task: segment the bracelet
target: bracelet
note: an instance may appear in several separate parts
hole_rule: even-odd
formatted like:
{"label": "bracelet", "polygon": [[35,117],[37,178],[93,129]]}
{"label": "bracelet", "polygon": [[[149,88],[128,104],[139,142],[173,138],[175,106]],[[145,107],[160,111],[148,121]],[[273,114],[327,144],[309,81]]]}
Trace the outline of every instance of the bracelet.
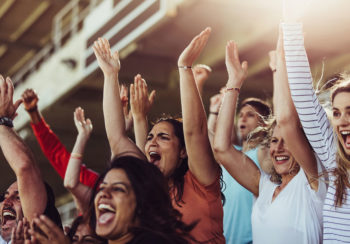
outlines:
{"label": "bracelet", "polygon": [[71,153],[70,159],[71,158],[80,160],[81,158],[82,160],[82,154],[76,153]]}
{"label": "bracelet", "polygon": [[37,106],[33,106],[35,107],[29,109],[25,109],[27,112],[32,113],[30,112],[35,112],[37,110]]}
{"label": "bracelet", "polygon": [[234,87],[228,87],[225,89],[225,93],[231,91],[238,91],[236,92],[240,93],[240,88]]}
{"label": "bracelet", "polygon": [[13,123],[11,118],[4,116],[2,117],[0,117],[0,125],[4,125],[8,127],[13,128]]}
{"label": "bracelet", "polygon": [[179,69],[185,69],[183,70],[192,69],[192,66],[178,66]]}
{"label": "bracelet", "polygon": [[219,113],[217,112],[212,112],[210,111],[209,113],[217,116]]}

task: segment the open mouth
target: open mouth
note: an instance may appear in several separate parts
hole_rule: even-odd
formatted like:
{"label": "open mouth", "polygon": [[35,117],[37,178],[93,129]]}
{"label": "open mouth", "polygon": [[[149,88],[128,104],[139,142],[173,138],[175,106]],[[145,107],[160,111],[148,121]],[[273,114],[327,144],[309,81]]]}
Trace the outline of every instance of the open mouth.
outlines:
{"label": "open mouth", "polygon": [[290,157],[289,156],[285,156],[281,155],[280,156],[276,156],[274,157],[277,164],[281,164],[286,162],[288,161]]}
{"label": "open mouth", "polygon": [[115,208],[108,204],[100,203],[98,206],[99,213],[98,222],[101,224],[106,224],[112,220],[115,216],[116,213]]}
{"label": "open mouth", "polygon": [[4,227],[8,221],[15,221],[16,219],[16,213],[14,209],[9,207],[5,207],[3,210],[2,215],[2,224],[1,222],[2,227]]}
{"label": "open mouth", "polygon": [[245,125],[241,125],[239,128],[242,130],[243,130],[247,127]]}
{"label": "open mouth", "polygon": [[350,130],[343,130],[345,131],[340,131],[341,136],[343,140],[344,144],[347,149],[350,149]]}
{"label": "open mouth", "polygon": [[150,157],[150,163],[155,164],[157,166],[159,166],[159,162],[161,158],[161,155],[158,153],[154,151],[150,151],[149,153]]}

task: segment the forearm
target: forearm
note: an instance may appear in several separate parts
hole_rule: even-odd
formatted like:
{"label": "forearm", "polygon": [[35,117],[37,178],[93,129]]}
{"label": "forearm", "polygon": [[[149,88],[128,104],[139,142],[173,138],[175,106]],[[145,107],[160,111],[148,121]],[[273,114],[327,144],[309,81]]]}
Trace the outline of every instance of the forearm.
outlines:
{"label": "forearm", "polygon": [[82,157],[84,155],[84,151],[86,144],[88,140],[88,137],[84,135],[78,134],[77,138],[70,157],[64,180],[64,186],[69,189],[72,189],[76,187],[79,182],[80,171],[81,167]]}
{"label": "forearm", "polygon": [[144,153],[146,140],[148,131],[148,124],[147,117],[145,116],[134,116],[133,118],[134,124],[134,128],[135,140],[136,144],[140,150]]}
{"label": "forearm", "polygon": [[[17,179],[20,198],[24,216],[28,218],[29,222],[33,218],[35,213],[40,214],[44,212],[46,204],[47,198],[45,187],[38,168],[35,163],[34,158],[32,153],[22,140],[11,128],[4,126],[0,126],[0,146],[7,161],[12,169],[15,173]],[[33,204],[34,201],[37,204]]]}
{"label": "forearm", "polygon": [[[281,65],[278,65],[277,70],[273,75],[273,103],[275,115],[277,123],[282,129],[288,127],[296,127],[298,124],[298,116],[293,103],[290,92],[289,88],[287,75],[285,67],[281,67]],[[281,59],[281,63],[284,63],[284,57],[280,54],[277,53],[277,55],[280,55],[279,59]]]}
{"label": "forearm", "polygon": [[18,175],[29,170],[34,166],[34,158],[32,153],[30,150],[20,137],[16,134],[14,130],[6,126],[2,125],[0,127],[0,145],[4,155],[10,166],[17,176]]}
{"label": "forearm", "polygon": [[106,131],[107,135],[110,145],[112,151],[114,155],[118,154],[118,142],[121,137],[125,136],[125,123],[119,91],[118,73],[109,76],[105,75],[104,85],[103,100],[103,109],[105,124]]}
{"label": "forearm", "polygon": [[187,140],[191,136],[196,135],[196,136],[200,135],[207,136],[207,123],[205,111],[194,79],[193,74],[191,69],[187,69],[179,68],[180,78],[180,90],[181,104],[183,120],[183,124],[185,139],[187,134]]}
{"label": "forearm", "polygon": [[215,134],[214,139],[214,148],[217,153],[228,150],[232,147],[231,139],[231,135],[233,132],[235,114],[239,93],[235,90],[225,92],[223,100],[217,121],[217,125]]}
{"label": "forearm", "polygon": [[313,89],[312,80],[312,76],[304,44],[302,26],[299,22],[298,24],[282,24],[284,48],[286,60],[286,65],[290,90],[295,107],[308,140],[326,168],[334,167],[336,146],[334,139],[332,127],[322,106],[321,106]]}
{"label": "forearm", "polygon": [[36,124],[38,124],[41,120],[42,117],[39,111],[38,110],[38,109],[33,110],[35,111],[31,111],[29,112],[28,110],[29,117],[30,115],[31,123]]}
{"label": "forearm", "polygon": [[119,90],[118,74],[109,76],[105,76],[104,86],[103,103],[103,109],[106,131],[109,142],[111,148],[112,156],[118,155],[124,152],[132,152],[136,156],[142,159],[146,159],[144,155],[137,147],[127,136],[125,129],[125,121],[123,113]]}

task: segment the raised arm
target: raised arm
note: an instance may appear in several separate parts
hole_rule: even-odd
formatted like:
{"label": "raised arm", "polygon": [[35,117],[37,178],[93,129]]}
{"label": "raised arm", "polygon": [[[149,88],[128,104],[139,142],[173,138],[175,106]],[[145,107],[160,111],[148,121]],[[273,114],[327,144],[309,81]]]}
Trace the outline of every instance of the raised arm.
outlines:
{"label": "raised arm", "polygon": [[317,190],[318,181],[311,180],[318,177],[317,163],[311,147],[309,145],[306,137],[305,137],[300,124],[299,119],[292,100],[289,88],[283,48],[283,37],[280,31],[276,53],[276,72],[273,72],[273,80],[274,92],[273,101],[276,120],[288,149],[292,154],[302,169],[304,170],[313,189]]}
{"label": "raised arm", "polygon": [[148,96],[148,89],[146,81],[138,74],[134,79],[134,84],[130,84],[130,102],[131,108],[134,124],[134,131],[136,144],[140,150],[144,153],[146,140],[148,133],[148,124],[147,115],[150,109],[153,104],[155,97],[155,89]]}
{"label": "raised arm", "polygon": [[231,141],[231,135],[234,124],[235,112],[240,89],[247,74],[248,65],[246,61],[240,63],[237,45],[233,41],[229,41],[226,47],[226,65],[228,73],[228,81],[226,87],[226,89],[218,117],[216,130],[214,138],[214,150],[216,159],[220,162],[231,175],[233,177],[244,187],[250,191],[256,196],[258,196],[259,192],[260,171],[253,161],[243,153],[234,148]]}
{"label": "raised arm", "polygon": [[[12,128],[6,125],[0,125],[0,146],[6,159],[16,176],[21,204],[24,216],[30,221],[36,216],[33,215],[43,213],[45,209],[47,201],[47,196],[46,191],[42,177],[41,177],[39,169],[35,163],[33,154],[20,137],[16,134]],[[12,119],[14,118],[16,111],[21,101],[19,99],[14,105],[13,100],[13,90],[14,90],[12,82],[10,78],[6,78],[6,82],[1,75],[0,78],[0,117],[4,118],[5,117]]]}
{"label": "raised arm", "polygon": [[[62,179],[64,178],[70,156],[70,154],[62,143],[52,130],[50,129],[48,124],[44,120],[38,109],[37,105],[39,98],[35,91],[31,89],[26,89],[22,95],[23,102],[26,110],[30,116],[31,120],[31,126],[41,148],[44,154],[57,173],[59,174]],[[85,165],[82,164],[80,174],[80,181],[84,184],[92,188],[94,184],[98,177],[97,173],[90,169],[87,169]]]}
{"label": "raised arm", "polygon": [[215,132],[216,128],[217,119],[220,107],[222,102],[223,95],[224,94],[220,92],[220,93],[215,95],[210,98],[210,103],[208,121],[208,132],[209,138],[211,145],[213,145],[214,137]]}
{"label": "raised arm", "polygon": [[117,51],[112,54],[110,48],[108,40],[99,38],[94,44],[93,49],[99,65],[104,75],[103,107],[104,118],[106,131],[112,153],[112,157],[125,152],[131,153],[140,158],[145,159],[144,155],[137,147],[127,136],[125,129],[125,121],[122,104],[120,96],[119,82],[118,78],[120,67],[119,55]]}
{"label": "raised arm", "polygon": [[301,123],[305,133],[311,145],[324,166],[328,169],[336,167],[335,161],[336,145],[334,138],[332,127],[323,108],[320,104],[316,95],[313,89],[312,80],[312,76],[304,44],[304,41],[301,23],[290,23],[292,24],[282,23],[283,34],[283,38],[286,66],[290,90],[293,101]]}
{"label": "raised arm", "polygon": [[64,185],[72,194],[76,203],[79,212],[84,213],[84,211],[88,210],[88,205],[91,194],[91,188],[81,183],[79,179],[82,157],[83,157],[86,144],[91,134],[92,130],[92,124],[90,119],[85,119],[84,110],[79,107],[74,111],[74,119],[75,125],[78,131],[78,135],[69,160],[67,169],[64,180]]}
{"label": "raised arm", "polygon": [[193,73],[191,68],[194,62],[200,54],[206,44],[212,29],[207,28],[194,38],[181,54],[178,60],[179,71],[180,75],[180,91],[183,120],[183,128],[189,167],[190,170],[199,182],[204,185],[212,184],[218,176],[219,167],[214,158],[209,141],[206,116],[202,102],[194,79]]}

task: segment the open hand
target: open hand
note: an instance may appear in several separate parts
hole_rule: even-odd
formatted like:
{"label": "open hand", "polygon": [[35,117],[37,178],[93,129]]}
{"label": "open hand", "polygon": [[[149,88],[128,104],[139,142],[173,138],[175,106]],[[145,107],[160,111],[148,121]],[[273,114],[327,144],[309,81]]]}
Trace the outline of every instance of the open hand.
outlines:
{"label": "open hand", "polygon": [[134,80],[134,84],[130,84],[130,100],[131,110],[133,114],[133,116],[138,117],[138,116],[143,118],[146,117],[150,109],[154,102],[156,92],[153,90],[148,96],[148,88],[146,82],[141,76],[140,74],[139,74],[135,76]]}
{"label": "open hand", "polygon": [[120,64],[119,55],[117,51],[112,54],[110,48],[110,46],[108,40],[103,38],[99,38],[98,40],[94,42],[93,49],[99,65],[105,75],[111,75],[118,74],[118,73],[120,69]]}
{"label": "open hand", "polygon": [[178,66],[191,66],[198,57],[205,46],[207,42],[211,32],[211,28],[207,27],[206,29],[202,31],[199,35],[195,36],[188,46],[186,47],[180,55],[178,61]]}
{"label": "open hand", "polygon": [[13,119],[17,116],[16,112],[19,106],[22,102],[22,99],[17,100],[14,104],[13,101],[13,97],[14,89],[13,84],[10,78],[8,77],[6,78],[6,82],[2,75],[0,75],[0,117],[7,117],[11,119]]}
{"label": "open hand", "polygon": [[[31,228],[29,231],[32,237],[32,241],[39,241],[39,243],[44,244],[69,244],[71,243],[68,237],[66,237],[61,229],[53,222],[47,217],[44,215],[40,215],[40,217],[35,218],[33,221],[35,224],[37,228]],[[41,231],[37,230],[38,227]]]}
{"label": "open hand", "polygon": [[79,135],[83,135],[84,136],[89,137],[92,131],[93,127],[90,119],[85,119],[84,110],[80,107],[79,107],[75,109],[74,116],[74,121]]}
{"label": "open hand", "polygon": [[210,98],[210,106],[209,111],[212,113],[218,113],[222,102],[223,94],[221,93],[215,95]]}
{"label": "open hand", "polygon": [[244,80],[246,79],[247,75],[248,64],[247,61],[240,62],[238,50],[237,45],[234,41],[230,41],[227,43],[226,50],[226,54],[225,61],[228,73],[228,86],[239,88],[241,87]]}

